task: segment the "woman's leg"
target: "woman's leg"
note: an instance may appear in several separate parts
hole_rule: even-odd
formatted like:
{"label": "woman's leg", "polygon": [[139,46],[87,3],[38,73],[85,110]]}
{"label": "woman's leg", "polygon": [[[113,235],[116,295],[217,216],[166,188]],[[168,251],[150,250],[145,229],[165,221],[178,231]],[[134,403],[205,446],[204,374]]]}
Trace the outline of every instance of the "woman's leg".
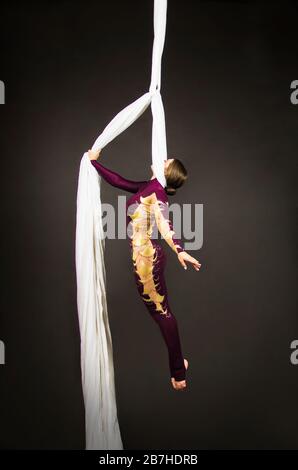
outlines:
{"label": "woman's leg", "polygon": [[[167,289],[164,274],[166,262],[166,255],[160,244],[151,241],[150,246],[143,250],[143,255],[140,249],[135,257],[134,268],[135,278],[138,290],[144,303],[155,322],[157,323],[160,329],[168,350],[169,365],[171,377],[174,377],[176,381],[181,381],[186,379],[186,372],[180,339],[177,321],[170,308]],[[150,254],[150,247],[151,249],[151,257]]]}

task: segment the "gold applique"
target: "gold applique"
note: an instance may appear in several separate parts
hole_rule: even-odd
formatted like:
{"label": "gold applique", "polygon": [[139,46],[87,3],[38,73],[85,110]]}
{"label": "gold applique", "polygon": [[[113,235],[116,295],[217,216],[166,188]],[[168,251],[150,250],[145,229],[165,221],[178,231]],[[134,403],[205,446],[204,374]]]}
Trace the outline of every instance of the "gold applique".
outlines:
{"label": "gold applique", "polygon": [[[151,223],[152,215],[152,207],[156,202],[156,194],[154,193],[146,197],[140,197],[141,202],[131,216],[133,232],[132,241],[132,245],[133,253],[132,257],[135,271],[137,274],[140,281],[143,285],[142,299],[146,302],[154,302],[156,311],[160,312],[160,314],[168,316],[168,310],[163,308],[162,304],[164,300],[165,296],[160,294],[157,289],[159,288],[159,283],[155,282],[153,274],[154,266],[157,259],[156,249],[153,245],[150,238],[153,228],[153,224]],[[145,298],[147,295],[149,299]]]}

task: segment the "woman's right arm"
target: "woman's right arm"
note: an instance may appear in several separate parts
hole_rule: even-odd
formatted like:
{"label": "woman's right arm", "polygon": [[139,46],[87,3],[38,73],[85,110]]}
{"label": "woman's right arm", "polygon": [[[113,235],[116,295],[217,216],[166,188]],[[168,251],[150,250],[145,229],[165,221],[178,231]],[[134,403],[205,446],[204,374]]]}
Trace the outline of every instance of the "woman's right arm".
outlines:
{"label": "woman's right arm", "polygon": [[127,191],[132,193],[136,193],[140,189],[141,185],[148,181],[132,181],[127,179],[123,177],[117,173],[105,167],[95,159],[90,159],[90,150],[89,152],[89,157],[91,163],[97,171],[107,182],[113,186]]}

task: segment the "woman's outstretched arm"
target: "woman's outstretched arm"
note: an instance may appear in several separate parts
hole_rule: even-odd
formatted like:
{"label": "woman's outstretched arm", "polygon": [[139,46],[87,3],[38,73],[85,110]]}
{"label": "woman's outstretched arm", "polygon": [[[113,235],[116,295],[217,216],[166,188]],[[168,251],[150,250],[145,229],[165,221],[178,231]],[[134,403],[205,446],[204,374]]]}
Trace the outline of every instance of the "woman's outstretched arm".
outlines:
{"label": "woman's outstretched arm", "polygon": [[120,175],[114,171],[107,168],[97,161],[98,156],[101,151],[95,152],[89,150],[88,155],[89,153],[90,162],[101,176],[110,184],[115,187],[125,190],[132,193],[136,193],[140,189],[141,185],[147,183],[147,181],[132,181],[125,178]]}
{"label": "woman's outstretched arm", "polygon": [[162,236],[175,253],[177,254],[184,251],[184,246],[183,241],[177,238],[173,229],[173,225],[169,217],[168,200],[165,190],[159,190],[155,192],[157,199],[154,205],[154,214],[156,222],[158,229]]}
{"label": "woman's outstretched arm", "polygon": [[181,239],[177,238],[175,233],[173,229],[173,225],[169,217],[168,198],[166,193],[164,189],[159,189],[161,190],[156,191],[156,197],[157,199],[154,205],[154,214],[158,229],[165,240],[177,255],[179,261],[184,268],[187,269],[186,262],[190,262],[198,272],[201,266],[198,260],[193,257],[186,252],[184,248],[184,244]]}

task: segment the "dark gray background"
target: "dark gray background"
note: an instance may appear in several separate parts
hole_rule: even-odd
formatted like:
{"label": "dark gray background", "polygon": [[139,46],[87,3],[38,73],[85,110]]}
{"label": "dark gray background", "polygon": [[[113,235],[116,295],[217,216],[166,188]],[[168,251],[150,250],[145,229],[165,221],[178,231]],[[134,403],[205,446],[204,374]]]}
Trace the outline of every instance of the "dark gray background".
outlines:
{"label": "dark gray background", "polygon": [[[189,172],[188,182],[170,202],[204,204],[204,243],[202,249],[191,253],[202,262],[201,272],[182,269],[170,248],[163,243],[169,257],[166,274],[173,311],[179,324],[184,354],[190,362],[186,392],[174,392],[169,381],[167,352],[159,331],[141,302],[131,276],[128,240],[107,240],[106,253],[107,287],[110,322],[113,340],[118,414],[125,449],[273,449],[298,448],[297,367],[290,363],[290,342],[298,337],[295,288],[296,272],[296,175],[298,107],[290,103],[290,83],[298,78],[297,9],[292,2],[209,2],[169,0],[167,30],[163,56],[161,89],[166,116],[168,153],[183,160]],[[117,112],[149,89],[153,32],[153,0],[106,2],[97,1],[5,2],[1,6],[1,78],[6,84],[6,104],[0,107],[1,139],[2,284],[0,338],[6,343],[6,366],[0,366],[1,449],[84,449],[84,414],[80,370],[80,345],[77,313],[74,247],[77,181],[81,156]],[[102,163],[130,179],[150,178],[152,113],[149,107],[140,119],[102,151]],[[116,204],[118,194],[130,195],[102,183],[102,201]]]}

